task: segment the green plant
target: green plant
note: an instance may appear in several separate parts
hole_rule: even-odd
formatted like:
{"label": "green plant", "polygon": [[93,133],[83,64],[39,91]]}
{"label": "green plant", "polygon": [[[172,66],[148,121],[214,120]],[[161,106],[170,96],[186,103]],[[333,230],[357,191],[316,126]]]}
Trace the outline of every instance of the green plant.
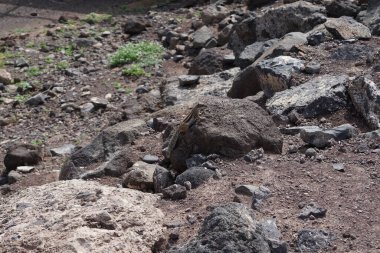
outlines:
{"label": "green plant", "polygon": [[66,60],[62,60],[64,61],[59,61],[61,62],[57,63],[56,67],[57,69],[63,71],[61,70],[65,70],[69,68],[69,64]]}
{"label": "green plant", "polygon": [[26,46],[28,48],[34,48],[35,47],[35,43],[32,41],[31,41],[27,43]]}
{"label": "green plant", "polygon": [[85,16],[82,20],[87,23],[91,24],[95,24],[105,22],[111,22],[112,20],[112,15],[108,14],[104,14],[94,13],[94,12]]}
{"label": "green plant", "polygon": [[33,88],[31,84],[25,81],[21,81],[23,82],[16,83],[18,84],[16,85],[19,91],[21,92],[25,92]]}
{"label": "green plant", "polygon": [[119,89],[123,88],[123,85],[119,82],[115,82],[113,85],[115,89]]}
{"label": "green plant", "polygon": [[42,146],[44,143],[44,141],[39,139],[35,139],[37,140],[33,140],[32,139],[31,144],[37,146]]}
{"label": "green plant", "polygon": [[26,101],[30,96],[31,95],[21,95],[19,94],[15,96],[15,99],[16,101],[21,103]]}
{"label": "green plant", "polygon": [[137,65],[133,64],[130,67],[123,69],[122,74],[128,76],[134,76],[138,77],[140,76],[144,76],[148,75],[143,68]]}
{"label": "green plant", "polygon": [[111,67],[121,66],[121,65],[133,63],[141,67],[151,66],[156,64],[160,62],[164,49],[161,45],[155,42],[147,41],[143,41],[138,43],[128,43],[123,47],[119,49],[112,55],[110,59],[110,63]]}
{"label": "green plant", "polygon": [[45,57],[45,62],[48,64],[50,64],[54,62],[53,58],[47,57],[46,59]]}
{"label": "green plant", "polygon": [[46,43],[47,42],[40,42],[39,48],[40,46],[40,51],[48,51],[48,47]]}
{"label": "green plant", "polygon": [[42,74],[42,71],[38,68],[40,67],[29,67],[27,71],[27,73],[26,71],[28,77],[38,76]]}

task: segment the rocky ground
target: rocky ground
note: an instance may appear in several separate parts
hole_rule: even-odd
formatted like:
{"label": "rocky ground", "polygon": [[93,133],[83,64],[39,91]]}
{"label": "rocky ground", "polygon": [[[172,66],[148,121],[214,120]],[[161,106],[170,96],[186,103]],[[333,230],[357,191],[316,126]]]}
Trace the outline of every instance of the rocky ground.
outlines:
{"label": "rocky ground", "polygon": [[[96,1],[90,7],[86,1],[0,1],[0,159],[4,161],[0,178],[0,252],[323,252],[380,252],[380,192],[379,188],[380,142],[380,4],[376,1],[333,0],[283,1]],[[139,45],[134,51],[120,52],[125,45]]]}

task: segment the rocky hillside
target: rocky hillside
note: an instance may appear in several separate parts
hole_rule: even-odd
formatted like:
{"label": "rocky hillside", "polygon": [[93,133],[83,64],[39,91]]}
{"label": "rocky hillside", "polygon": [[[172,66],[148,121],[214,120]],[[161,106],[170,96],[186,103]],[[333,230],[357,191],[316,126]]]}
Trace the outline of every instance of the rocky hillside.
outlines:
{"label": "rocky hillside", "polygon": [[[168,252],[175,253],[236,252],[249,253],[324,252],[380,252],[380,2],[376,0],[277,0],[161,1],[118,1],[95,10],[78,0],[77,13],[70,0],[43,5],[32,2],[24,6],[4,1],[7,12],[0,19],[12,27],[14,17],[24,25],[16,29],[2,29],[0,36],[0,158],[3,162],[0,166],[0,253],[26,252]],[[17,17],[21,13],[40,19],[36,24]]]}

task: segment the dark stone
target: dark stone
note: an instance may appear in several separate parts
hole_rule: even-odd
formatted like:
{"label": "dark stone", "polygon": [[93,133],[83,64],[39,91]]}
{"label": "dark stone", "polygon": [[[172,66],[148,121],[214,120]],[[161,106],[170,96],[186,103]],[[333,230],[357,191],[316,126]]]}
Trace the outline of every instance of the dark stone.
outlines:
{"label": "dark stone", "polygon": [[331,243],[334,238],[333,235],[327,232],[322,230],[310,229],[304,229],[298,232],[297,246],[298,248],[301,252],[318,252],[321,250],[325,250],[331,247]]}
{"label": "dark stone", "polygon": [[187,192],[186,187],[180,185],[174,184],[162,190],[163,196],[163,198],[167,199],[176,200],[185,199],[187,196]]}
{"label": "dark stone", "polygon": [[361,8],[354,3],[349,1],[343,0],[334,0],[332,1],[327,3],[326,7],[327,13],[329,16],[339,18],[337,17],[346,16],[350,16],[355,18],[359,12]]}
{"label": "dark stone", "polygon": [[327,210],[327,209],[318,206],[314,203],[310,203],[301,210],[301,212],[298,217],[301,219],[307,219],[311,217],[312,216],[316,218],[321,218],[325,217]]}
{"label": "dark stone", "polygon": [[155,170],[153,175],[153,179],[154,189],[155,193],[159,193],[163,191],[163,189],[168,187],[174,184],[174,180],[172,174],[166,169],[160,166],[157,166]]}
{"label": "dark stone", "polygon": [[8,150],[4,158],[4,164],[7,172],[8,171],[15,170],[19,166],[29,166],[38,165],[42,160],[42,152],[40,147],[34,145],[28,144],[16,144]]}
{"label": "dark stone", "polygon": [[188,181],[191,183],[193,189],[198,187],[204,183],[209,179],[215,174],[215,172],[211,170],[204,167],[193,167],[189,169],[177,176],[175,183],[180,185],[184,185],[185,182]]}
{"label": "dark stone", "polygon": [[143,18],[139,17],[129,17],[125,22],[123,29],[125,33],[132,35],[138,34],[146,30],[147,27],[150,26],[149,22]]}

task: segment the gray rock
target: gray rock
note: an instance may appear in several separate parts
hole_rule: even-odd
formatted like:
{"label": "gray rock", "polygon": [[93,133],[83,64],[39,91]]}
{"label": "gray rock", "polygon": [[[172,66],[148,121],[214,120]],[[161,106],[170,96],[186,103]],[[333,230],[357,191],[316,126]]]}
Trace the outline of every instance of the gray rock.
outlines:
{"label": "gray rock", "polygon": [[25,105],[26,103],[27,105],[35,107],[40,105],[44,104],[47,98],[49,98],[50,97],[42,93],[40,93],[36,95],[31,97],[25,101]]}
{"label": "gray rock", "polygon": [[187,132],[179,137],[176,147],[171,154],[170,160],[173,167],[177,170],[182,170],[186,168],[185,161],[193,154],[201,153],[204,154],[218,154],[229,157],[239,157],[244,155],[253,149],[263,147],[263,150],[281,153],[282,147],[282,139],[281,135],[275,126],[271,118],[266,112],[255,103],[245,99],[241,100],[237,99],[224,99],[210,96],[200,99],[198,103],[198,109],[199,113],[198,118],[194,124],[189,128]]}
{"label": "gray rock", "polygon": [[159,159],[158,157],[154,155],[148,155],[150,154],[146,155],[145,155],[142,160],[147,163],[152,164],[156,163],[160,160]]}
{"label": "gray rock", "polygon": [[207,161],[207,157],[201,154],[195,154],[190,157],[191,158],[186,159],[186,166],[188,169],[194,167],[198,167]]}
{"label": "gray rock", "polygon": [[18,166],[16,170],[17,172],[24,173],[28,173],[32,172],[35,168],[34,166]]}
{"label": "gray rock", "polygon": [[258,63],[255,69],[257,74],[257,81],[267,97],[272,97],[276,92],[284,90],[289,88],[292,84],[292,74],[295,72],[300,71],[304,69],[304,61],[287,56],[280,56],[275,58],[262,61]]}
{"label": "gray rock", "polygon": [[229,14],[229,12],[227,8],[223,6],[219,5],[212,5],[205,8],[203,9],[201,13],[201,19],[205,25],[211,25],[217,23],[218,23],[228,16]]}
{"label": "gray rock", "polygon": [[300,133],[301,131],[305,129],[306,131],[309,130],[316,130],[321,129],[317,126],[295,126],[297,127],[281,128],[280,131],[281,133],[287,135],[296,135]]}
{"label": "gray rock", "polygon": [[76,146],[72,144],[66,144],[60,147],[50,149],[50,152],[52,156],[62,156],[66,155],[71,154],[75,151]]}
{"label": "gray rock", "polygon": [[15,170],[20,166],[29,166],[38,165],[42,160],[42,152],[40,147],[34,145],[28,144],[17,144],[8,149],[6,154],[4,158],[4,164],[7,172],[8,171]]}
{"label": "gray rock", "polygon": [[270,247],[271,253],[286,253],[288,252],[286,243],[280,241],[281,237],[281,233],[278,229],[275,220],[264,220],[259,223],[259,225],[262,230],[262,232]]}
{"label": "gray rock", "polygon": [[314,74],[318,74],[320,72],[321,66],[319,63],[311,62],[305,65],[305,70],[304,68],[305,73],[313,75]]}
{"label": "gray rock", "polygon": [[90,100],[91,102],[94,106],[94,110],[103,109],[105,109],[106,108],[108,104],[108,100],[104,98],[94,97],[93,96]]}
{"label": "gray rock", "polygon": [[13,81],[13,79],[10,73],[4,69],[0,69],[0,83],[3,83],[5,85],[11,84]]}
{"label": "gray rock", "polygon": [[346,86],[348,83],[348,76],[344,75],[338,76],[324,75],[315,78],[299,86],[281,92],[277,92],[274,96],[267,101],[266,106],[269,111],[273,114],[278,114],[285,115],[294,110],[307,118],[315,117],[322,114],[331,113],[345,107],[347,102],[346,91]]}
{"label": "gray rock", "polygon": [[325,130],[317,127],[313,129],[312,128],[304,129],[300,132],[300,136],[303,141],[309,144],[318,148],[323,148],[331,146],[331,140],[333,139],[337,141],[348,139],[352,137],[356,134],[357,130],[351,124],[345,124],[340,126],[333,128]]}
{"label": "gray rock", "polygon": [[84,38],[78,38],[73,41],[75,42],[73,42],[76,48],[82,48],[91,47],[96,44],[96,41],[92,39]]}
{"label": "gray rock", "polygon": [[200,77],[201,76],[195,75],[182,75],[178,77],[180,87],[181,86],[186,87],[196,85],[199,83]]}
{"label": "gray rock", "polygon": [[298,232],[297,245],[298,249],[302,252],[317,252],[321,250],[325,250],[331,247],[331,243],[334,238],[333,235],[328,232],[322,230],[310,229],[304,229]]}
{"label": "gray rock", "polygon": [[371,29],[372,34],[378,36],[380,35],[380,2],[376,0],[369,0],[367,10],[359,13],[358,17],[357,17],[359,21]]}
{"label": "gray rock", "polygon": [[332,166],[334,170],[341,172],[344,172],[345,170],[344,164],[340,163],[334,163]]}
{"label": "gray rock", "polygon": [[239,68],[233,68],[228,70],[217,73],[210,75],[204,75],[200,76],[199,84],[195,86],[188,87],[184,87],[179,85],[179,81],[177,77],[169,78],[167,83],[162,87],[162,93],[161,93],[163,101],[168,105],[181,104],[191,101],[197,101],[200,97],[205,96],[211,95],[216,96],[226,97],[227,92],[231,87],[234,78],[240,70]]}
{"label": "gray rock", "polygon": [[149,22],[145,19],[141,17],[129,17],[125,22],[123,29],[126,34],[134,35],[139,34],[144,31],[145,31],[148,26],[150,26]]}
{"label": "gray rock", "polygon": [[164,200],[165,199],[178,200],[185,199],[187,196],[187,191],[185,186],[174,184],[162,190]]}
{"label": "gray rock", "polygon": [[14,65],[16,67],[22,68],[24,67],[28,67],[29,65],[27,61],[23,58],[17,58],[16,60],[15,58]]}
{"label": "gray rock", "polygon": [[155,169],[153,176],[154,192],[156,193],[160,193],[162,192],[164,188],[166,188],[174,184],[174,180],[172,174],[166,169],[160,166],[157,166]]}
{"label": "gray rock", "polygon": [[215,172],[211,170],[204,167],[193,167],[188,169],[184,172],[177,176],[176,180],[175,178],[175,183],[180,185],[184,185],[185,182],[188,181],[191,183],[192,188],[196,188],[203,184],[211,178],[215,173]]}
{"label": "gray rock", "polygon": [[132,143],[139,135],[142,131],[146,131],[148,129],[145,120],[133,119],[131,120],[125,121],[105,129],[88,145],[73,153],[61,169],[59,180],[66,180],[73,179],[77,172],[81,171],[80,167],[85,167],[96,163],[108,161],[114,154],[125,146]]}
{"label": "gray rock", "polygon": [[218,45],[221,46],[225,45],[230,39],[230,37],[233,31],[233,24],[229,24],[220,31],[218,35],[217,42]]}
{"label": "gray rock", "polygon": [[123,181],[122,185],[126,188],[130,188],[139,190],[153,192],[154,188],[153,180],[153,176],[156,168],[156,165],[152,165],[141,161],[138,161],[131,167],[125,175]]}
{"label": "gray rock", "polygon": [[311,158],[315,158],[317,155],[317,151],[313,148],[308,148],[305,152],[305,156]]}
{"label": "gray rock", "polygon": [[311,217],[312,216],[315,218],[321,218],[325,217],[327,210],[327,209],[320,207],[316,204],[315,203],[311,203],[307,205],[301,210],[301,213],[297,216],[301,219],[307,219]]}
{"label": "gray rock", "polygon": [[261,89],[260,85],[257,81],[258,78],[255,65],[250,65],[239,73],[238,74],[233,81],[232,86],[228,92],[227,95],[232,98],[243,98],[254,95],[261,91]]}
{"label": "gray rock", "polygon": [[263,42],[259,41],[245,47],[236,60],[236,65],[243,69],[247,67],[253,63],[269,48],[276,42],[278,41],[277,39],[274,39]]}
{"label": "gray rock", "polygon": [[271,253],[270,248],[261,231],[256,225],[252,211],[247,208],[242,204],[236,203],[229,203],[222,206],[216,207],[204,221],[196,237],[183,246],[178,248],[173,248],[168,251],[171,253],[188,253],[217,252],[232,252],[249,253],[253,252],[266,253]]}
{"label": "gray rock", "polygon": [[307,38],[308,44],[312,46],[316,46],[322,43],[326,40],[326,34],[324,32],[320,31],[316,31],[308,34]]}
{"label": "gray rock", "polygon": [[244,156],[244,160],[250,163],[252,163],[262,158],[263,158],[264,154],[264,151],[261,147],[260,149],[256,149],[252,150],[247,154]]}
{"label": "gray rock", "polygon": [[380,90],[376,84],[368,78],[362,76],[357,78],[351,82],[348,88],[348,92],[350,96],[352,102],[356,110],[360,113],[367,123],[371,129],[376,129],[380,128]]}
{"label": "gray rock", "polygon": [[218,48],[216,49],[207,49],[201,50],[201,51],[194,59],[191,67],[189,70],[189,74],[192,75],[208,75],[223,71],[225,69],[224,66],[224,56],[229,54],[231,52],[227,50],[221,50]]}
{"label": "gray rock", "polygon": [[127,172],[129,168],[133,166],[133,151],[130,150],[132,149],[126,148],[122,148],[122,149],[114,153],[110,158],[102,167],[106,176],[116,177],[120,177],[121,176]]}
{"label": "gray rock", "polygon": [[95,107],[93,103],[86,103],[80,106],[80,108],[81,112],[84,113],[89,113],[95,111]]}
{"label": "gray rock", "polygon": [[370,39],[371,37],[371,32],[369,28],[362,24],[354,20],[353,18],[344,16],[336,19],[330,18],[332,19],[328,19],[324,25],[329,32],[337,39],[347,40],[352,39]]}
{"label": "gray rock", "polygon": [[206,26],[203,26],[194,33],[193,38],[193,47],[196,48],[201,48],[205,46],[208,41],[212,39],[214,35],[213,34],[212,30]]}
{"label": "gray rock", "polygon": [[360,7],[354,3],[349,1],[343,0],[332,0],[334,1],[327,2],[326,6],[327,14],[332,17],[338,18],[342,16],[350,16],[354,18],[356,17],[360,10]]}
{"label": "gray rock", "polygon": [[270,191],[267,187],[261,186],[259,188],[254,191],[252,197],[252,201],[251,208],[257,210],[262,206],[263,202],[271,196],[271,192]]}
{"label": "gray rock", "polygon": [[22,177],[22,175],[20,173],[13,170],[14,171],[9,172],[8,177],[8,182],[9,184],[13,184],[20,180]]}
{"label": "gray rock", "polygon": [[355,60],[356,61],[361,60],[365,60],[365,59],[369,52],[373,51],[375,49],[371,47],[366,45],[354,44],[349,44],[347,45],[343,45],[332,51],[331,56],[332,59],[339,60],[347,60],[351,61]]}

